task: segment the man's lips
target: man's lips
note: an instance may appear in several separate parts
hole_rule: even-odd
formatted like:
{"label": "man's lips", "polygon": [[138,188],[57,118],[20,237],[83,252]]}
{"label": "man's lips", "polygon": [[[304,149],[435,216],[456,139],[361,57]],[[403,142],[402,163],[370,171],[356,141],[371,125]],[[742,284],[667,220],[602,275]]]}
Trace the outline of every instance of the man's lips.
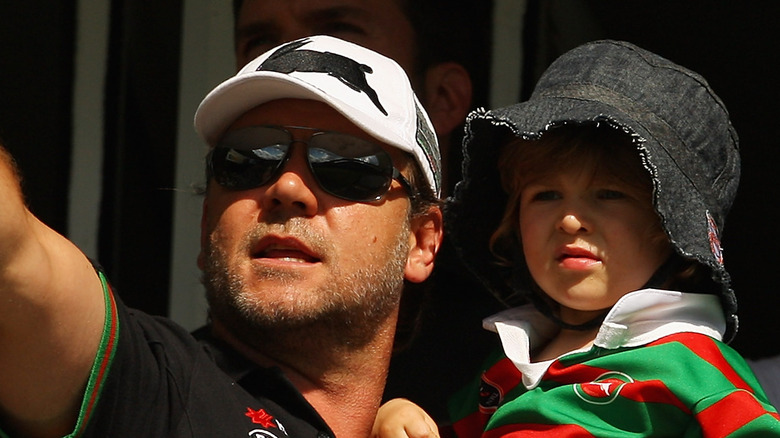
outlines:
{"label": "man's lips", "polygon": [[252,253],[252,257],[258,259],[271,259],[283,261],[306,263],[318,263],[321,259],[316,252],[297,239],[292,237],[265,236],[256,244]]}

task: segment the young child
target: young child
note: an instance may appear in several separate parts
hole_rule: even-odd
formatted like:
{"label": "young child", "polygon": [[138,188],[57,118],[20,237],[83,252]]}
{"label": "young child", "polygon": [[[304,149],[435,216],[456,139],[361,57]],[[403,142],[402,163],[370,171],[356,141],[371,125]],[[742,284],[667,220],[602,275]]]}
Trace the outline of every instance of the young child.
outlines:
{"label": "young child", "polygon": [[723,342],[732,340],[737,328],[736,303],[723,262],[719,238],[739,180],[738,140],[724,105],[701,76],[656,55],[624,42],[600,41],[581,46],[561,56],[542,76],[529,101],[503,109],[471,115],[467,127],[465,176],[449,209],[450,231],[461,256],[490,290],[511,305],[523,298],[532,304],[512,308],[485,320],[485,327],[498,333],[503,349],[472,388],[463,390],[452,408],[457,436],[530,436],[534,433],[558,436],[780,436],[780,420],[743,359]]}
{"label": "young child", "polygon": [[738,140],[724,105],[701,76],[624,41],[598,41],[578,47],[557,59],[540,79],[529,101],[498,110],[474,112],[466,123],[464,177],[448,207],[446,224],[461,257],[490,291],[512,308],[484,320],[485,327],[497,333],[503,348],[489,362],[480,379],[459,393],[450,404],[458,438],[511,436],[690,437],[780,436],[780,419],[743,359],[726,344],[737,331],[736,303],[723,262],[720,241],[724,220],[735,195],[739,177]]}

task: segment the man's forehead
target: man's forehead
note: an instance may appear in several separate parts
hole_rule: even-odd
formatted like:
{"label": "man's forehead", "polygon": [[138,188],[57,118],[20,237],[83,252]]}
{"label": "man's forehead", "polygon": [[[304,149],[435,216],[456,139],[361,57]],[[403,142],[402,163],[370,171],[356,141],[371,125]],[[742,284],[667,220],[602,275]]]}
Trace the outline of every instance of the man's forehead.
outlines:
{"label": "man's forehead", "polygon": [[236,23],[235,36],[238,62],[242,65],[264,52],[282,43],[306,36],[321,34],[334,36],[363,46],[376,51],[394,59],[406,69],[412,68],[414,61],[414,30],[399,0],[245,0],[241,8]]}
{"label": "man's forehead", "polygon": [[[404,11],[405,0],[287,0],[283,1],[275,0],[245,0],[240,2],[239,18],[241,18],[242,13],[250,8],[257,7],[271,8],[272,7],[283,8],[302,15],[322,13],[327,15],[332,14],[340,15],[351,13],[360,13],[364,11],[375,11],[377,5],[392,7],[400,11]],[[266,17],[270,20],[273,17]]]}
{"label": "man's forehead", "polygon": [[318,34],[328,34],[350,40],[346,35],[336,35],[346,30],[332,27],[332,22],[343,20],[347,22],[351,20],[356,24],[362,23],[370,27],[381,25],[409,21],[399,1],[389,0],[247,0],[243,4],[236,19],[236,38],[262,32],[276,33],[283,37],[292,32],[301,33],[293,38]]}

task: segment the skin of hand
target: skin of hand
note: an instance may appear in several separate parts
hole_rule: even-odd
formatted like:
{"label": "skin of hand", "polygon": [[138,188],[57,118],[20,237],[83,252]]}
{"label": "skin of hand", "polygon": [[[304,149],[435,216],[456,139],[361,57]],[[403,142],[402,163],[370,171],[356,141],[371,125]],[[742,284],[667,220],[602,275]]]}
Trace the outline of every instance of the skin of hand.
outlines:
{"label": "skin of hand", "polygon": [[439,438],[438,428],[433,419],[421,408],[409,400],[403,399],[392,399],[381,406],[377,414],[372,431],[371,438]]}

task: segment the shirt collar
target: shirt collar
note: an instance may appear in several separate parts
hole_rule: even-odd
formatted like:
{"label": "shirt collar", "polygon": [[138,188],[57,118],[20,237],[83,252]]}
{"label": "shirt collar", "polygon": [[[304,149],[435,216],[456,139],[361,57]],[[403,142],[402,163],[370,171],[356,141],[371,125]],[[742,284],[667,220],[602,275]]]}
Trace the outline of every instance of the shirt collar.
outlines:
{"label": "shirt collar", "polygon": [[[643,345],[673,333],[686,332],[700,333],[721,340],[726,326],[718,297],[714,295],[686,293],[675,291],[655,289],[643,289],[625,295],[612,307],[601,326],[594,343],[601,348],[616,348]],[[496,324],[507,325],[520,328],[527,333],[529,348],[533,348],[556,334],[558,326],[539,312],[531,304],[505,310],[483,320],[483,328],[497,333]]]}

